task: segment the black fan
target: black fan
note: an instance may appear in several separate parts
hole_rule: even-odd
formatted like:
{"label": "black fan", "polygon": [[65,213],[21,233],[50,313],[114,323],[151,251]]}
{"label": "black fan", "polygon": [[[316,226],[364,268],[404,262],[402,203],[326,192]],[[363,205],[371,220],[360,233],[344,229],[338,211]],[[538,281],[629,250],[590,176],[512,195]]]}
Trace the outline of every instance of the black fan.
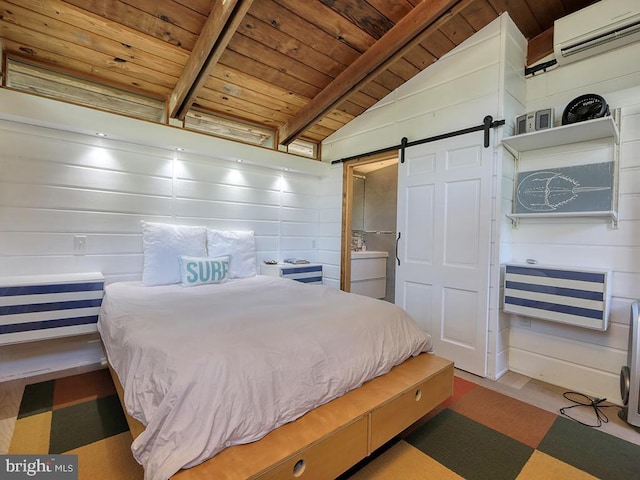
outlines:
{"label": "black fan", "polygon": [[610,112],[609,107],[603,97],[595,94],[587,94],[578,97],[571,101],[564,110],[562,117],[562,125],[570,124],[607,116]]}

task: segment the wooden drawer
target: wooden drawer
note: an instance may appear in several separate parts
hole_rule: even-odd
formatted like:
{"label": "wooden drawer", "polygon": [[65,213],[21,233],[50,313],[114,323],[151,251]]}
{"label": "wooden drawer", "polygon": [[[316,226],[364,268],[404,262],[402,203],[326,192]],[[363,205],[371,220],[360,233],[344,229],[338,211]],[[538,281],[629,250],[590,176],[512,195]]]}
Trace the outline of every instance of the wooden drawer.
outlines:
{"label": "wooden drawer", "polygon": [[371,451],[373,451],[414,423],[446,399],[453,393],[452,388],[453,365],[430,379],[415,386],[394,399],[378,408],[371,413]]}
{"label": "wooden drawer", "polygon": [[327,438],[297,454],[271,470],[256,478],[260,480],[323,480],[336,477],[368,455],[367,447],[368,427],[367,417],[363,417],[355,422],[337,431]]}

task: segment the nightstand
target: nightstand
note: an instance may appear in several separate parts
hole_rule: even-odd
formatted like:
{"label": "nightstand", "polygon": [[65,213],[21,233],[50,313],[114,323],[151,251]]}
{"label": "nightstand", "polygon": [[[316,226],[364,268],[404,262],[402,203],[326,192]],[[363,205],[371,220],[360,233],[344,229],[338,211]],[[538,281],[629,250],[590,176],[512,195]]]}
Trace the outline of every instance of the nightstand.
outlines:
{"label": "nightstand", "polygon": [[280,263],[271,265],[262,263],[261,266],[261,275],[277,276],[290,279],[309,284],[323,284],[323,268],[321,264],[310,263],[306,264],[296,264]]}

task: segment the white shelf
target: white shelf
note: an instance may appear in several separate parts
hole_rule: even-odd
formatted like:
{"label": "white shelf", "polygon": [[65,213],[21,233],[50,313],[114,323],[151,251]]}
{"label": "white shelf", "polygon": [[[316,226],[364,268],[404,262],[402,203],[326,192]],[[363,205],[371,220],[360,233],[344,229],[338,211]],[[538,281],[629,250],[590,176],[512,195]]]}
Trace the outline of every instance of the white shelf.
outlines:
{"label": "white shelf", "polygon": [[[578,212],[565,211],[561,212],[551,211],[547,212],[517,213],[505,214],[516,227],[521,219],[584,217],[609,219],[614,229],[618,226],[617,206],[617,185],[619,150],[619,131],[617,123],[620,118],[620,112],[617,108],[610,116],[542,130],[534,132],[507,137],[502,140],[503,145],[514,157],[516,161],[516,180],[518,177],[519,163],[522,157],[529,159],[534,154],[523,156],[522,153],[543,149],[603,139],[614,145],[613,157],[614,165],[613,196],[610,210]],[[518,185],[514,185],[514,202],[516,197],[515,189]]]}
{"label": "white shelf", "polygon": [[605,117],[586,121],[508,137],[502,139],[502,143],[506,146],[517,152],[521,152],[569,144],[605,138],[610,139],[617,144],[619,140],[619,133],[618,128],[612,116]]}
{"label": "white shelf", "polygon": [[517,224],[519,220],[523,219],[542,218],[580,217],[603,218],[610,219],[614,228],[617,227],[618,217],[616,212],[612,210],[608,211],[575,212],[551,212],[529,213],[518,213],[506,214],[507,217],[511,219],[514,224]]}

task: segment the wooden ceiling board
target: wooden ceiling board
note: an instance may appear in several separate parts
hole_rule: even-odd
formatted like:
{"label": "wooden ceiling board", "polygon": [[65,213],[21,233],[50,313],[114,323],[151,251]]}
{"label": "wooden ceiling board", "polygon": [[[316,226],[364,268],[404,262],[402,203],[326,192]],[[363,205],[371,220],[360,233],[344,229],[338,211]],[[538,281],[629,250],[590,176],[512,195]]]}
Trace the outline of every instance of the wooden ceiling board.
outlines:
{"label": "wooden ceiling board", "polygon": [[324,72],[329,78],[335,78],[346,66],[325,53],[311,47],[265,22],[248,14],[237,31],[239,35],[243,35],[263,45],[265,48],[274,50],[287,58],[293,59],[311,68],[320,72]]}
{"label": "wooden ceiling board", "polygon": [[375,81],[383,87],[391,92],[403,84],[407,79],[405,79],[391,71],[391,65],[388,69],[381,72],[376,76]]}
{"label": "wooden ceiling board", "polygon": [[422,71],[438,59],[428,51],[422,44],[418,44],[405,53],[402,57],[406,60],[419,70]]}
{"label": "wooden ceiling board", "polygon": [[186,63],[189,53],[183,49],[160,41],[155,41],[147,35],[139,31],[111,21],[65,2],[56,2],[52,1],[44,2],[40,0],[11,0],[1,2],[5,5],[19,6],[41,14],[45,16],[63,21],[67,24],[66,29],[74,30],[77,35],[86,35],[90,33],[117,41],[125,48],[139,50],[155,56],[156,58],[182,65]]}
{"label": "wooden ceiling board", "polygon": [[353,62],[360,55],[357,51],[314,24],[302,18],[292,11],[271,0],[261,0],[254,3],[249,13],[254,17],[259,19],[295,39],[301,43],[329,57],[335,61],[345,66]]}
{"label": "wooden ceiling board", "polygon": [[[47,49],[55,53],[87,63],[102,61],[107,65],[111,65],[115,62],[131,68],[130,73],[135,77],[137,71],[154,72],[161,77],[168,76],[173,78],[166,86],[171,84],[180,74],[184,64],[179,64],[107,37],[83,30],[78,30],[55,17],[51,17],[4,1],[0,1],[0,10],[3,21],[22,28],[16,32],[15,39],[20,35],[31,35],[34,40],[33,46]],[[100,54],[100,58],[94,58],[95,53]],[[150,80],[148,73],[146,73],[146,81]],[[12,27],[5,25],[4,30]]]}
{"label": "wooden ceiling board", "polygon": [[[506,11],[528,39],[534,39],[535,56],[543,56],[551,52],[553,20],[591,4],[596,0],[257,0],[232,0],[235,18],[213,34],[212,26],[227,0],[0,0],[0,44],[5,54],[28,58],[49,68],[170,102],[170,113],[180,119],[192,103],[203,111],[222,114],[280,130],[281,140],[288,142],[297,137],[321,141],[430,65]],[[401,50],[380,57],[371,63],[367,60],[400,37],[396,26],[402,23],[404,32],[412,29],[422,13],[436,4],[446,5],[426,32],[418,32],[416,37],[404,39]],[[339,92],[338,96],[311,115],[312,110]],[[181,95],[182,102],[171,100]]]}
{"label": "wooden ceiling board", "polygon": [[466,20],[461,14],[459,14],[454,16],[446,23],[440,27],[440,31],[456,46],[460,44],[477,32]]}
{"label": "wooden ceiling board", "polygon": [[197,12],[206,17],[209,16],[212,9],[212,5],[216,2],[212,2],[212,0],[176,0],[176,3],[180,4],[193,10]]}
{"label": "wooden ceiling board", "polygon": [[[24,28],[13,25],[11,29],[11,37],[6,39],[5,47],[8,52],[14,52],[19,55],[31,57],[39,61],[65,72],[77,71],[90,80],[102,80],[105,84],[146,91],[151,96],[159,96],[166,97],[172,88],[176,78],[162,73],[139,66],[116,61],[113,57],[77,45],[73,45],[58,39],[47,37]],[[0,23],[0,36],[4,36],[8,26],[4,23]]]}
{"label": "wooden ceiling board", "polygon": [[[105,18],[112,22],[124,25],[163,41],[191,51],[199,35],[171,22],[176,21],[165,15],[155,16],[119,0],[65,0],[65,2],[86,10],[94,14]],[[176,3],[168,0],[163,0],[160,4],[168,9],[169,4]],[[179,20],[183,24],[192,24],[187,18]],[[195,15],[195,12],[184,9],[188,16]],[[146,0],[150,4],[154,4],[157,0]]]}
{"label": "wooden ceiling board", "polygon": [[352,24],[359,28],[375,39],[378,40],[392,28],[395,24],[364,0],[319,0],[324,4],[335,11],[348,20]]}
{"label": "wooden ceiling board", "polygon": [[456,46],[441,30],[434,30],[426,39],[421,42],[421,45],[435,58],[439,59],[454,48]]}
{"label": "wooden ceiling board", "polygon": [[267,65],[228,48],[220,59],[220,64],[212,71],[216,72],[220,68],[229,67],[242,72],[249,73],[253,76],[262,80],[279,86],[285,90],[289,91],[309,99],[314,97],[322,90],[318,87],[316,87],[302,81],[277,68]]}
{"label": "wooden ceiling board", "polygon": [[274,0],[279,4],[284,6],[297,14],[300,18],[305,19],[326,32],[336,39],[350,47],[360,54],[372,46],[375,42],[374,38],[359,28],[355,27],[349,20],[319,1],[281,0]]}
{"label": "wooden ceiling board", "polygon": [[265,97],[270,101],[272,100],[287,105],[296,110],[304,105],[308,102],[309,98],[301,96],[260,79],[252,76],[245,73],[219,64],[218,68],[209,76],[209,81],[214,82],[220,82],[215,85],[209,83],[205,84],[208,88],[225,91],[226,88],[231,90],[239,88],[243,91],[250,92],[260,97]]}
{"label": "wooden ceiling board", "polygon": [[[525,0],[488,0],[493,9],[499,14],[507,12],[527,39],[533,38],[544,30],[540,25],[530,8],[529,3]],[[532,3],[538,0],[531,0]]]}
{"label": "wooden ceiling board", "polygon": [[[221,94],[203,89],[202,95],[198,97],[198,108],[223,113],[227,116],[241,119],[245,119],[252,123],[273,128],[286,121],[291,115],[279,112],[267,107],[247,102],[233,96]],[[208,91],[212,95],[207,95]]]}
{"label": "wooden ceiling board", "polygon": [[[175,1],[141,0],[122,0],[122,3],[139,11],[159,19],[168,24],[171,24],[195,35],[199,35],[210,12],[203,15],[187,5]],[[81,0],[76,0],[81,4]]]}
{"label": "wooden ceiling board", "polygon": [[487,0],[475,0],[475,1],[462,10],[461,14],[466,21],[477,31],[481,30],[482,28],[490,23],[498,17],[498,13],[494,9]]}
{"label": "wooden ceiling board", "polygon": [[355,95],[351,95],[349,100],[344,101],[337,106],[336,109],[344,113],[350,115],[353,119],[363,113],[366,109],[356,104],[352,100]]}
{"label": "wooden ceiling board", "polygon": [[333,80],[333,77],[321,71],[314,68],[295,58],[284,54],[262,43],[256,41],[251,38],[241,34],[237,34],[233,38],[228,47],[231,50],[242,55],[247,58],[256,58],[251,63],[261,63],[309,85],[322,89]]}
{"label": "wooden ceiling board", "polygon": [[206,106],[203,100],[215,101],[231,104],[229,99],[234,99],[238,103],[242,102],[245,106],[240,109],[243,111],[254,112],[265,111],[261,115],[265,118],[272,118],[267,112],[276,112],[284,115],[285,119],[294,114],[298,111],[300,107],[261,93],[241,85],[235,85],[214,77],[210,77],[205,87],[203,87],[198,97],[198,103],[202,106]]}
{"label": "wooden ceiling board", "polygon": [[388,71],[393,73],[403,80],[406,81],[414,76],[419,73],[421,69],[417,67],[407,59],[405,55],[394,62],[388,67]]}

